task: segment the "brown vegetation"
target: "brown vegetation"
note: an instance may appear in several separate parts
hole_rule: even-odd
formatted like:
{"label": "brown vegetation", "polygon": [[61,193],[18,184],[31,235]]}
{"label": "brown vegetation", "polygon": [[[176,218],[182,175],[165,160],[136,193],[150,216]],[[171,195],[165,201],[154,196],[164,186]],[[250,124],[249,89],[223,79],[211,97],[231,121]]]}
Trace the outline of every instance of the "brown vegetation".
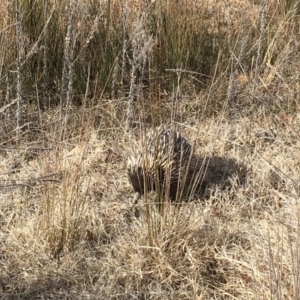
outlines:
{"label": "brown vegetation", "polygon": [[[299,100],[300,7],[298,1],[205,1],[199,0],[175,1],[78,1],[2,0],[0,27],[0,135],[0,298],[7,299],[299,299],[299,220],[300,127]],[[190,141],[196,154],[206,162],[201,170],[207,186],[204,195],[192,202],[174,206],[164,202],[155,191],[145,195],[136,207],[132,206],[133,191],[126,175],[126,162],[140,133],[159,124],[172,124]],[[159,200],[163,206],[152,205]]]}

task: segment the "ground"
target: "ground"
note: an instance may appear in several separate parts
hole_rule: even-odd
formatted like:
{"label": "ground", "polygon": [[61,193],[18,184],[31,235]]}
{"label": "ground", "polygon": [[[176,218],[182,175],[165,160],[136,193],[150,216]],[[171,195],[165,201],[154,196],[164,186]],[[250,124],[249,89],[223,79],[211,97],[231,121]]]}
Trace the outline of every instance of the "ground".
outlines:
{"label": "ground", "polygon": [[[36,151],[34,156],[31,149],[2,149],[1,180],[7,187],[1,190],[1,272],[2,292],[8,300],[13,293],[21,299],[31,299],[35,297],[56,298],[124,299],[139,298],[208,299],[217,293],[217,299],[253,299],[257,296],[264,300],[279,292],[283,299],[292,299],[297,266],[298,220],[299,141],[297,131],[300,125],[298,116],[277,116],[270,118],[258,118],[254,120],[243,118],[233,121],[206,120],[194,126],[180,124],[179,128],[183,135],[191,141],[196,141],[196,153],[215,160],[214,171],[219,172],[230,163],[230,186],[224,189],[219,185],[210,185],[205,196],[179,208],[175,205],[167,206],[163,223],[157,220],[157,213],[152,212],[152,221],[148,220],[144,200],[140,200],[137,217],[131,203],[133,194],[126,175],[126,157],[131,154],[132,141],[124,141],[124,135],[115,133],[116,138],[112,140],[99,134],[96,130],[88,135],[81,143]],[[149,233],[151,225],[154,235]]]}

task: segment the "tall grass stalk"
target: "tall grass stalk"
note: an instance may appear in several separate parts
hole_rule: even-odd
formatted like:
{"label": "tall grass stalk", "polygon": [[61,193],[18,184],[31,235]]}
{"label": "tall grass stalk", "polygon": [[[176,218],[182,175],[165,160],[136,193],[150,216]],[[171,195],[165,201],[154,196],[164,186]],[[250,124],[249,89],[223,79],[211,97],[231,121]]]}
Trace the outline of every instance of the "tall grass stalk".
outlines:
{"label": "tall grass stalk", "polygon": [[76,19],[77,1],[73,0],[70,0],[69,7],[70,11],[68,15],[67,31],[66,33],[64,49],[63,66],[61,85],[60,100],[60,118],[62,122],[61,127],[61,137],[62,141],[65,138],[63,133],[66,127],[68,119],[68,112],[69,108],[72,103],[73,82],[74,72],[73,60],[74,56],[74,51],[76,40],[76,30],[75,25]]}
{"label": "tall grass stalk", "polygon": [[14,2],[15,6],[16,22],[17,49],[17,103],[16,118],[17,122],[16,135],[16,139],[18,140],[19,133],[23,126],[24,121],[23,120],[23,112],[25,104],[25,97],[23,87],[23,65],[25,56],[24,49],[24,39],[22,23],[22,13],[20,9],[20,5],[19,0],[15,0]]}
{"label": "tall grass stalk", "polygon": [[145,74],[145,69],[147,65],[149,58],[149,54],[151,51],[154,44],[154,40],[152,38],[145,29],[144,26],[145,20],[147,16],[146,14],[142,13],[138,18],[135,23],[134,27],[130,41],[132,56],[128,52],[127,55],[130,66],[130,85],[129,90],[127,112],[127,116],[125,124],[125,129],[127,133],[130,133],[130,128],[133,120],[135,108],[134,101],[138,99],[139,101],[144,102],[143,92],[143,81],[147,78],[144,78]]}

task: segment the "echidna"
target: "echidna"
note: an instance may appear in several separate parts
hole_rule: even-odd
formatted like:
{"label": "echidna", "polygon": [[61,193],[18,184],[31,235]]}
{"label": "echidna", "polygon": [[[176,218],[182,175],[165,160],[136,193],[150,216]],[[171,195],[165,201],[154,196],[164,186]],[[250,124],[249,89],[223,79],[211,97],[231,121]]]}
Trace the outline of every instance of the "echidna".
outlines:
{"label": "echidna", "polygon": [[192,153],[192,148],[188,141],[177,132],[171,129],[168,129],[162,126],[160,126],[150,130],[147,134],[145,139],[141,139],[138,151],[135,155],[128,160],[128,176],[134,191],[135,191],[134,203],[136,204],[140,197],[145,193],[145,189],[148,191],[159,191],[163,193],[169,192],[170,200],[175,201],[180,186],[183,182]]}

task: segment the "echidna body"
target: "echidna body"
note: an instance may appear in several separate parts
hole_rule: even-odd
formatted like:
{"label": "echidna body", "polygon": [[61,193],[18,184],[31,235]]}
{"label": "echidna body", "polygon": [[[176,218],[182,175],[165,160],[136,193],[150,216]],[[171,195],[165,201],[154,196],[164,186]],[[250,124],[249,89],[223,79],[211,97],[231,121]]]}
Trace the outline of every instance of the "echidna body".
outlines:
{"label": "echidna body", "polygon": [[138,151],[135,156],[134,156],[129,159],[128,170],[128,176],[135,193],[134,203],[137,203],[141,195],[143,195],[147,189],[147,191],[158,191],[165,193],[168,189],[169,196],[172,201],[176,200],[176,198],[180,185],[184,179],[192,152],[192,148],[188,141],[177,132],[163,127],[163,125],[150,130],[146,136],[146,139],[141,139]]}

